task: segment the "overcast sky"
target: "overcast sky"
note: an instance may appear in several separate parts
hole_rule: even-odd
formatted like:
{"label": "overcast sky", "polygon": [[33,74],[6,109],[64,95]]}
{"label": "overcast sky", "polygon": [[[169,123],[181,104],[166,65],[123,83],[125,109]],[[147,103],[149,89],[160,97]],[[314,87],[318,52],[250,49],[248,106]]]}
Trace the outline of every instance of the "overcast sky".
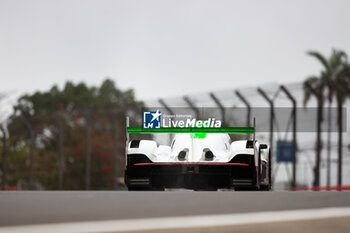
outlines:
{"label": "overcast sky", "polygon": [[316,50],[328,54],[333,47],[342,49],[350,54],[350,1],[333,0],[325,1],[318,0],[266,1],[259,0],[223,1],[186,0],[182,1],[142,1],[90,1],[86,0],[74,1],[49,1],[45,0],[35,1],[0,0],[0,92],[8,92],[18,94],[40,90],[46,90],[57,83],[61,88],[66,80],[83,81],[91,85],[99,84],[107,77],[114,79],[119,87],[135,89],[137,97],[144,100],[160,97],[174,96],[221,89],[234,88],[270,82],[284,83],[303,80],[307,75],[318,73],[320,66],[316,61],[305,55],[307,50]]}

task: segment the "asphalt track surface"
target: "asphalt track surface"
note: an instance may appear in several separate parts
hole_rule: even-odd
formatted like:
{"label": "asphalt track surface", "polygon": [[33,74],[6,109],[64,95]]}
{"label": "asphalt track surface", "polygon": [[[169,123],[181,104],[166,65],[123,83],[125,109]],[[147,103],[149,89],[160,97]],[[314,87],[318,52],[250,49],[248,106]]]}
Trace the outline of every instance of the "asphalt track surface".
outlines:
{"label": "asphalt track surface", "polygon": [[[303,191],[293,192],[233,192],[229,191],[213,192],[199,192],[181,190],[165,192],[134,192],[112,191],[38,191],[0,192],[0,227],[37,224],[60,223],[111,220],[156,218],[178,216],[236,214],[271,211],[314,209],[316,212],[319,208],[338,207],[350,207],[350,192],[307,192]],[[240,226],[198,229],[182,229],[181,232],[253,232],[257,229],[266,229],[258,232],[279,232],[286,229],[290,232],[294,229],[308,229],[307,226],[314,226],[318,228],[313,232],[328,232],[331,228],[333,232],[344,232],[350,230],[350,217],[343,217],[331,219],[289,222],[274,224],[254,224],[257,228],[245,225]],[[165,232],[160,230],[151,232]],[[177,232],[175,229],[168,232]],[[296,228],[290,226],[301,226]]]}
{"label": "asphalt track surface", "polygon": [[[201,228],[196,228],[176,230],[166,230],[167,233],[211,233],[251,233],[253,232],[262,233],[310,233],[314,232],[321,233],[345,233],[349,232],[350,226],[350,217],[344,217],[342,218],[334,218],[318,220],[304,221],[292,221],[275,223],[253,224],[248,224],[233,226]],[[145,233],[163,233],[164,230],[142,231]],[[127,233],[139,233],[139,231],[133,231]]]}

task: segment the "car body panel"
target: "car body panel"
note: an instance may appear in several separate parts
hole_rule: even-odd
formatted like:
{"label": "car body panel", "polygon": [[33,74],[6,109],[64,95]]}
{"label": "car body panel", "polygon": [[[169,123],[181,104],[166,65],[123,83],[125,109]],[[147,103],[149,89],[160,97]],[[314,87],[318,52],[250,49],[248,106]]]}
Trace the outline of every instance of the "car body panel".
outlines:
{"label": "car body panel", "polygon": [[[266,152],[260,153],[258,142],[252,143],[252,148],[247,148],[248,143],[247,140],[243,140],[231,142],[229,135],[221,133],[201,135],[196,135],[192,133],[186,134],[177,134],[170,146],[164,145],[157,146],[155,142],[151,140],[141,140],[136,143],[130,142],[127,149],[127,161],[125,175],[125,180],[126,184],[130,190],[138,188],[147,190],[148,189],[181,188],[203,190],[220,189],[225,188],[246,187],[259,188],[260,184],[267,184],[266,173],[265,177],[261,177],[264,162],[265,164],[265,171],[268,164]],[[212,153],[214,158],[208,158],[208,153]],[[185,153],[184,159],[180,157],[180,153]]]}

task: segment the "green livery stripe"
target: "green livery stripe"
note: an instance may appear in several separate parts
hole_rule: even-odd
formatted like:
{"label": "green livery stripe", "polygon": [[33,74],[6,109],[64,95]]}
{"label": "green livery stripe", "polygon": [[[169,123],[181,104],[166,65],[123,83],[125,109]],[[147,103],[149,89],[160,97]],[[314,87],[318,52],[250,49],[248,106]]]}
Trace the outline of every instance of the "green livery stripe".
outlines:
{"label": "green livery stripe", "polygon": [[155,129],[147,129],[140,127],[128,127],[128,133],[133,134],[144,134],[165,133],[218,133],[239,134],[253,134],[254,132],[254,128],[252,127],[232,127],[210,128],[202,128],[182,127],[184,128],[178,127],[161,128]]}

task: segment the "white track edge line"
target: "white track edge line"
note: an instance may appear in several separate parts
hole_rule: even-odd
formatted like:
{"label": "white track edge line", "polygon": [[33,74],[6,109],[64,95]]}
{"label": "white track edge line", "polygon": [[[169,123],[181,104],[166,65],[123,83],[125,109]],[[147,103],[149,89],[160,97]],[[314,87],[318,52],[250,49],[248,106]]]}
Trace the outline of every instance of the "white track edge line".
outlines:
{"label": "white track edge line", "polygon": [[147,218],[139,219],[115,220],[97,221],[75,222],[31,225],[11,226],[0,227],[0,233],[16,233],[21,232],[34,233],[45,233],[50,232],[54,233],[58,232],[77,233],[108,232],[144,231],[149,230],[174,229],[186,228],[207,227],[228,226],[248,224],[266,223],[286,221],[308,220],[350,216],[350,207],[339,207],[335,208],[322,208],[295,210],[271,211],[236,214],[201,215],[174,217]]}

